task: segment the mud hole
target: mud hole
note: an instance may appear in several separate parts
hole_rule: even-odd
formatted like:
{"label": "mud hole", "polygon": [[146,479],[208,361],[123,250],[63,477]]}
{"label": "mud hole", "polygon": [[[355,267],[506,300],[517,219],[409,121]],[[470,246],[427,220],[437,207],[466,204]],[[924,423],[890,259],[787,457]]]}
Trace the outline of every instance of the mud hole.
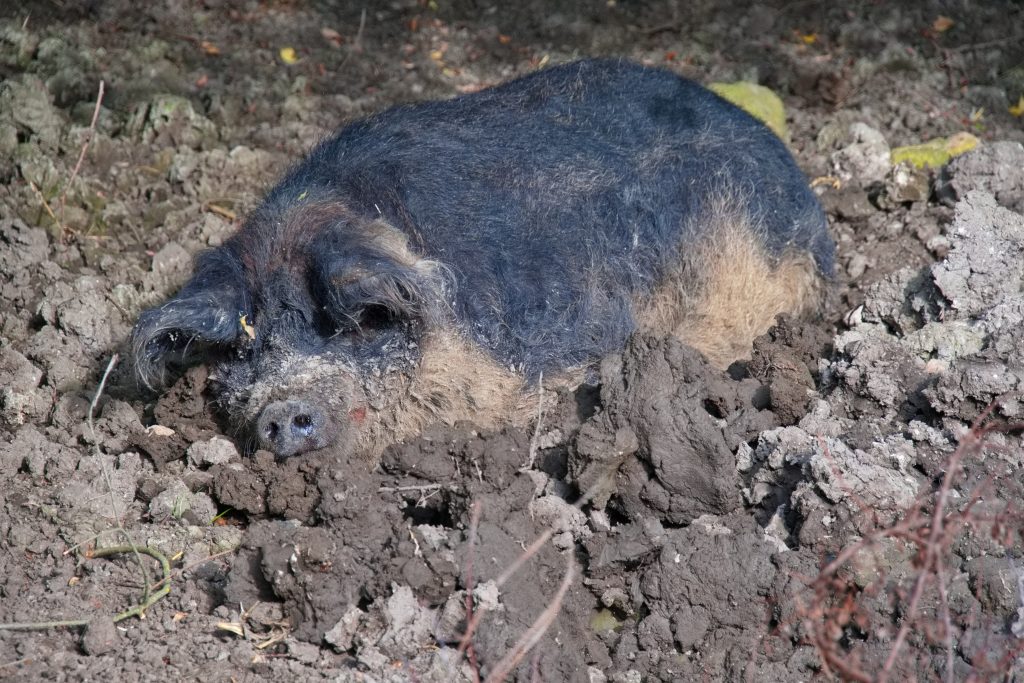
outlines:
{"label": "mud hole", "polygon": [[[118,679],[468,681],[492,672],[554,600],[568,571],[571,579],[551,627],[509,676],[517,680],[798,680],[879,675],[899,642],[888,676],[914,680],[1019,678],[1024,620],[1024,564],[1021,547],[1024,453],[1020,431],[992,430],[977,444],[968,427],[983,414],[997,427],[1024,422],[1024,120],[1011,109],[1024,93],[1024,14],[1019,3],[564,3],[395,2],[376,6],[325,2],[109,2],[80,4],[38,2],[0,7],[0,547],[0,623],[90,618],[89,627],[0,632],[0,677],[20,680]],[[754,80],[772,88],[786,101],[792,149],[809,176],[840,179],[817,185],[841,253],[835,298],[822,322],[784,321],[756,343],[751,360],[719,373],[674,340],[640,337],[602,364],[598,384],[544,397],[540,430],[480,433],[470,425],[440,426],[387,452],[379,469],[315,456],[277,463],[265,452],[243,457],[207,409],[202,368],[188,372],[158,401],[117,367],[88,427],[90,403],[110,354],[120,351],[137,312],[172,292],[188,274],[193,253],[221,242],[271,179],[335,124],[394,103],[473,90],[553,61],[606,53],[657,63],[704,81]],[[173,560],[171,591],[137,618],[110,621],[143,593],[139,566],[131,555],[90,559],[88,551],[127,542],[154,547]],[[889,149],[967,130],[981,138],[980,147],[936,172],[891,169]],[[468,604],[482,614],[469,655],[460,651]],[[75,173],[102,78],[107,88],[87,154]],[[925,545],[940,494],[949,528]],[[551,538],[510,577],[505,573],[544,532]],[[161,569],[144,557],[151,582]]]}

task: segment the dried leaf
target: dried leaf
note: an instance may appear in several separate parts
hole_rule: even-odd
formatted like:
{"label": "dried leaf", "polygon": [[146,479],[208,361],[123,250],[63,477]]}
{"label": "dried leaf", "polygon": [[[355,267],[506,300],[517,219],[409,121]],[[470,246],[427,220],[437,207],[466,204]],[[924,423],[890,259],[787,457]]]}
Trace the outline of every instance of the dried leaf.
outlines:
{"label": "dried leaf", "polygon": [[246,314],[242,314],[239,319],[239,322],[242,329],[250,339],[255,339],[255,334],[254,327],[248,323]]}
{"label": "dried leaf", "polygon": [[951,18],[943,15],[939,15],[932,24],[932,28],[935,32],[940,33],[946,32],[956,24]]}
{"label": "dried leaf", "polygon": [[216,629],[220,631],[228,631],[240,637],[244,637],[245,635],[244,629],[241,624],[233,622],[218,622],[215,626]]}
{"label": "dried leaf", "polygon": [[320,31],[322,37],[330,43],[334,47],[339,48],[344,40],[338,31],[328,27],[323,27]]}
{"label": "dried leaf", "polygon": [[1012,116],[1017,117],[1021,117],[1024,113],[1024,93],[1019,98],[1016,104],[1009,107],[1008,111]]}
{"label": "dried leaf", "polygon": [[295,49],[291,47],[284,47],[279,50],[280,59],[286,64],[290,65],[298,62],[298,57]]}
{"label": "dried leaf", "polygon": [[175,434],[174,430],[168,427],[157,424],[153,424],[145,429],[146,434],[152,436],[160,436],[162,437],[171,436]]}

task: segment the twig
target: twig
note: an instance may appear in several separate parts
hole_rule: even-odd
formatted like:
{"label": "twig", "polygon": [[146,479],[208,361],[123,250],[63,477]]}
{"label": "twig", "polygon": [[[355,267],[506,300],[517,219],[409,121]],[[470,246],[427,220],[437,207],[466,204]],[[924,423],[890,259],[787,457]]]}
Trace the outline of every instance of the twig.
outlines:
{"label": "twig", "polygon": [[377,492],[391,492],[395,493],[414,492],[419,492],[419,496],[415,504],[416,507],[425,507],[427,501],[446,487],[442,484],[427,484],[423,485],[412,485],[392,487],[379,487]]}
{"label": "twig", "polygon": [[930,530],[925,547],[925,559],[915,583],[907,611],[879,677],[879,683],[885,683],[894,668],[896,659],[909,633],[928,579],[932,576],[941,560],[941,552],[945,546],[942,542],[942,538],[945,534],[945,510],[952,487],[953,480],[959,472],[963,458],[979,444],[982,425],[997,405],[993,402],[980,414],[950,458],[932,514]]}
{"label": "twig", "polygon": [[92,551],[93,557],[102,557],[114,554],[133,552],[141,562],[141,554],[146,554],[160,562],[164,585],[155,591],[152,591],[147,579],[145,598],[141,603],[118,614],[112,619],[115,623],[132,616],[143,618],[146,610],[160,599],[169,593],[171,589],[169,582],[171,569],[168,559],[159,551],[153,548],[131,544],[115,546]]}
{"label": "twig", "polygon": [[361,11],[359,24],[356,35],[353,42],[353,48],[360,53],[362,50],[361,41],[365,27],[367,14],[367,10],[364,6]]}
{"label": "twig", "polygon": [[[893,675],[898,658],[911,632],[921,629],[920,605],[927,588],[934,583],[938,594],[939,623],[944,630],[945,681],[954,681],[954,627],[949,603],[948,572],[944,562],[958,530],[967,525],[973,525],[987,519],[974,512],[975,505],[981,501],[992,482],[990,478],[975,488],[969,497],[953,511],[948,510],[955,482],[962,472],[964,460],[983,446],[987,435],[994,432],[1013,433],[1024,431],[1024,424],[984,424],[999,402],[993,402],[978,416],[945,463],[946,470],[937,492],[919,495],[900,521],[867,534],[860,540],[844,548],[822,569],[811,585],[813,594],[811,606],[798,606],[810,642],[818,652],[826,676],[837,675],[844,680],[883,683]],[[857,614],[856,598],[848,581],[839,576],[840,570],[858,554],[887,538],[901,541],[917,548],[918,570],[896,636],[892,641],[881,669],[874,676],[865,671],[855,653],[837,648],[837,637]],[[829,606],[833,595],[844,595],[835,606]],[[933,495],[935,501],[928,507],[928,501]]]}
{"label": "twig", "polygon": [[936,567],[941,608],[944,630],[944,641],[946,653],[946,683],[954,683],[954,657],[953,626],[950,611],[946,570],[941,560]]}
{"label": "twig", "polygon": [[[235,553],[238,548],[231,548],[206,557],[189,565],[179,568],[174,574],[181,576],[186,572],[207,563]],[[164,584],[168,584],[172,576],[170,575],[153,584],[150,588],[161,588]]]}
{"label": "twig", "polygon": [[[550,527],[538,536],[495,581],[496,586],[500,588],[528,561],[537,554],[542,547],[552,538],[554,532]],[[473,637],[486,611],[485,609],[479,609],[474,612],[468,602],[469,598],[472,594],[472,584],[467,584],[467,626],[460,640],[457,650],[459,654],[467,651],[471,646]],[[574,507],[581,508],[596,494],[601,482],[598,482],[574,503]],[[470,528],[470,546],[475,542],[476,524],[473,515],[480,513],[475,512],[479,503],[475,503],[471,511]],[[471,576],[471,572],[467,568],[467,581]],[[466,561],[471,564],[472,556]],[[474,671],[478,671],[474,665]]]}
{"label": "twig", "polygon": [[423,492],[439,490],[444,488],[444,484],[426,484],[424,485],[414,485],[391,487],[379,487],[377,492],[412,492],[414,491]]}
{"label": "twig", "polygon": [[98,540],[107,530],[106,529],[69,547],[63,551],[62,555],[66,556],[74,553],[81,547]]}
{"label": "twig", "polygon": [[1019,40],[1019,37],[1009,36],[982,42],[971,43],[949,48],[953,52],[965,52],[993,47],[1006,43]]}
{"label": "twig", "polygon": [[61,223],[63,223],[65,208],[65,202],[67,193],[78,174],[92,139],[95,134],[96,127],[104,94],[105,82],[100,80],[95,106],[90,125],[86,133],[85,139],[81,148],[79,156],[71,174],[60,196]]}
{"label": "twig", "polygon": [[209,211],[233,222],[237,219],[237,214],[233,211],[217,204],[207,203],[205,208]]}
{"label": "twig", "polygon": [[414,557],[422,558],[423,554],[419,543],[413,528],[412,520],[409,519],[406,526],[410,539],[414,546]]}
{"label": "twig", "polygon": [[63,233],[64,229],[62,223],[55,214],[39,188],[37,187],[33,181],[29,180],[29,185],[39,199],[47,213],[55,223],[61,230]]}
{"label": "twig", "polygon": [[339,71],[346,66],[353,53],[362,53],[361,41],[365,25],[367,12],[365,6],[361,12],[359,26],[355,37],[349,50],[347,50],[345,56],[342,60],[338,68]]}
{"label": "twig", "polygon": [[549,528],[539,536],[498,578],[495,583],[500,587],[505,584],[525,562],[532,558],[539,550],[553,535],[553,531]]}
{"label": "twig", "polygon": [[33,657],[26,657],[20,659],[2,663],[0,663],[0,669],[18,666],[22,664],[28,663],[33,661]]}
{"label": "twig", "polygon": [[[110,375],[119,360],[119,355],[113,354],[103,374],[96,392],[90,404],[86,420],[93,446],[95,456],[100,464],[110,499],[114,523],[117,529],[127,542],[121,545],[92,550],[87,556],[98,558],[116,554],[133,553],[143,575],[143,596],[138,604],[117,614],[112,618],[115,623],[134,616],[144,618],[146,610],[170,592],[171,567],[167,557],[158,550],[145,546],[139,546],[132,542],[120,519],[110,473],[99,447],[99,440],[96,433],[94,419],[96,409]],[[60,627],[81,627],[89,624],[90,619],[79,619],[38,622],[20,622],[0,624],[0,630],[41,630]],[[142,558],[144,554],[156,559],[160,563],[163,579],[156,584],[151,584],[148,571]]]}

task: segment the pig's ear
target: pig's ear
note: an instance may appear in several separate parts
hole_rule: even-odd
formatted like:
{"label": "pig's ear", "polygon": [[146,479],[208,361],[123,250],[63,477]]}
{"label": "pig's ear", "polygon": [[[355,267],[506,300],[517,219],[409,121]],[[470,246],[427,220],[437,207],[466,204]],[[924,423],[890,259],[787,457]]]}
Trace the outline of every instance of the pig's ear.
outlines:
{"label": "pig's ear", "polygon": [[394,228],[388,227],[371,239],[356,245],[338,245],[321,253],[315,272],[318,279],[318,299],[339,327],[360,326],[364,318],[376,320],[432,320],[441,314],[450,298],[454,280],[447,268],[439,262],[417,257],[407,249],[404,236],[396,236]]}
{"label": "pig's ear", "polygon": [[184,366],[195,364],[214,346],[225,346],[245,335],[248,321],[243,317],[248,309],[241,278],[227,276],[233,269],[218,269],[209,254],[197,262],[196,273],[179,294],[162,305],[146,311],[141,315],[132,332],[130,349],[137,375],[142,383],[150,388],[164,384],[167,368],[173,365]]}
{"label": "pig's ear", "polygon": [[344,316],[353,316],[366,309],[379,308],[397,318],[417,318],[427,313],[435,296],[431,286],[431,273],[422,273],[415,268],[386,258],[357,258],[336,259],[327,273],[323,301],[330,312]]}

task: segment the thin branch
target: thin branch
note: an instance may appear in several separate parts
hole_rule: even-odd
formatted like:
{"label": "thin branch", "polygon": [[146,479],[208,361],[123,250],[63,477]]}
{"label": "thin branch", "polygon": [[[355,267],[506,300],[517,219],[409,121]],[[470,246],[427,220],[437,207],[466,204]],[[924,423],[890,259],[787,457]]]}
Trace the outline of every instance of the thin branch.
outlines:
{"label": "thin branch", "polygon": [[66,196],[71,186],[78,174],[91,141],[94,136],[104,94],[105,84],[103,80],[100,80],[95,106],[90,125],[85,135],[85,139],[81,148],[79,156],[71,174],[60,196],[61,223],[63,223]]}

